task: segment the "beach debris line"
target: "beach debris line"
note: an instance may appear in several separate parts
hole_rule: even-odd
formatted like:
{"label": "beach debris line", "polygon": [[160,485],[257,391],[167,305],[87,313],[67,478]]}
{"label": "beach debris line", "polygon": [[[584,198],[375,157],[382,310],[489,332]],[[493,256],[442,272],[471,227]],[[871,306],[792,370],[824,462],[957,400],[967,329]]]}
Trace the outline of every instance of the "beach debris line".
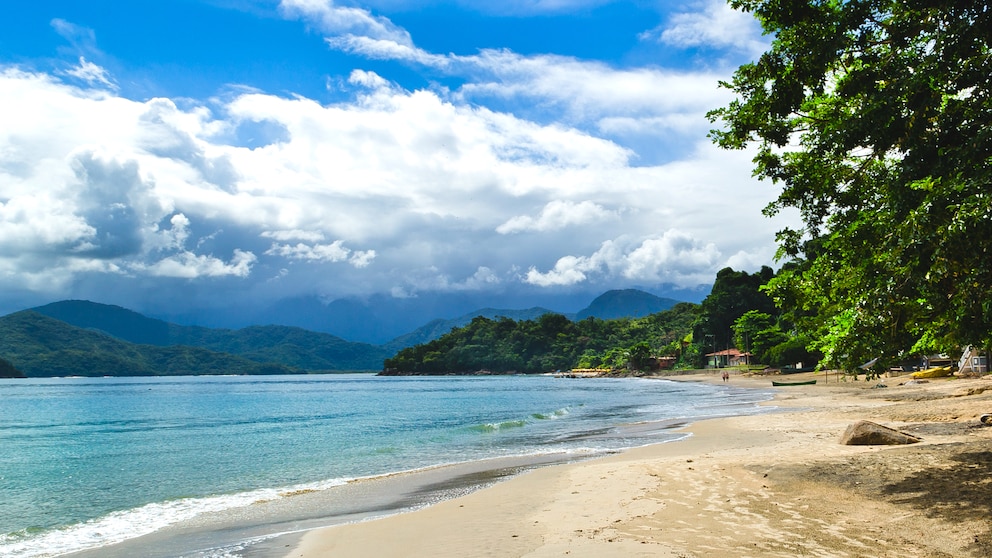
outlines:
{"label": "beach debris line", "polygon": [[849,426],[841,437],[841,444],[846,445],[901,445],[917,443],[923,440],[915,436],[865,420],[861,420]]}

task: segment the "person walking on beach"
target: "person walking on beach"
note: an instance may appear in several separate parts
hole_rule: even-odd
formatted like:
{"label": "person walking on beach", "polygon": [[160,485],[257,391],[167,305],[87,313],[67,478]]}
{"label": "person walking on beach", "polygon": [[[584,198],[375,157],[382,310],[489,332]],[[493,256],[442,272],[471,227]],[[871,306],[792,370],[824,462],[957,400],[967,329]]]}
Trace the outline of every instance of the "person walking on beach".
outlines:
{"label": "person walking on beach", "polygon": [[729,373],[726,371],[725,370],[722,374],[722,379],[725,383],[726,382],[729,380]]}

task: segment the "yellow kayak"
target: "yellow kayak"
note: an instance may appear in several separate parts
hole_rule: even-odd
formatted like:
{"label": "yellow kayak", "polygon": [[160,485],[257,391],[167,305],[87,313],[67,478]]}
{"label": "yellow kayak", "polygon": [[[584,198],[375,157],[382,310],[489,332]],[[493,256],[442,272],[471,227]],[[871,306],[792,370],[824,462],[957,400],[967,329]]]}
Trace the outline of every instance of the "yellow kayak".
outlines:
{"label": "yellow kayak", "polygon": [[910,376],[917,379],[926,378],[936,378],[948,376],[950,375],[952,371],[950,366],[946,366],[942,367],[937,367],[919,371],[911,373]]}

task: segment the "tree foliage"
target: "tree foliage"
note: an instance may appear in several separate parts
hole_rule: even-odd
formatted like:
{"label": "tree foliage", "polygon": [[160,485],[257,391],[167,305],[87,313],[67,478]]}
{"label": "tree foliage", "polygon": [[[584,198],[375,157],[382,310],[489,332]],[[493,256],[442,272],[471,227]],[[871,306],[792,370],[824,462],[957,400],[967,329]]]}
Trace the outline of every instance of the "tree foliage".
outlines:
{"label": "tree foliage", "polygon": [[13,378],[24,377],[24,374],[20,371],[10,362],[4,358],[0,358],[0,378]]}
{"label": "tree foliage", "polygon": [[694,340],[703,346],[704,350],[721,350],[731,346],[744,347],[734,341],[734,326],[736,321],[749,311],[754,311],[777,317],[779,313],[772,299],[760,289],[774,276],[773,270],[764,265],[758,273],[750,274],[745,271],[736,271],[729,267],[720,270],[717,274],[711,291],[701,304],[700,317],[694,328]]}
{"label": "tree foliage", "polygon": [[757,62],[741,66],[726,85],[739,98],[709,116],[723,126],[711,135],[722,148],[739,149],[756,144],[755,175],[781,185],[781,194],[765,211],[771,215],[786,207],[799,209],[804,229],[779,232],[780,256],[794,262],[770,284],[770,294],[798,316],[797,322],[833,365],[850,369],[871,358],[893,359],[906,352],[949,350],[968,343],[987,347],[992,341],[992,59],[990,55],[992,12],[985,1],[785,0],[730,0],[733,7],[753,13],[774,41]]}
{"label": "tree foliage", "polygon": [[534,320],[515,321],[508,318],[493,319],[478,317],[465,327],[455,328],[440,338],[424,344],[404,349],[385,361],[384,366],[388,372],[412,374],[447,374],[472,373],[485,370],[495,373],[536,373],[577,368],[646,368],[651,356],[666,355],[679,356],[683,341],[698,316],[699,304],[679,303],[669,310],[641,318],[625,318],[606,320],[591,317],[574,322],[559,314],[546,314]]}

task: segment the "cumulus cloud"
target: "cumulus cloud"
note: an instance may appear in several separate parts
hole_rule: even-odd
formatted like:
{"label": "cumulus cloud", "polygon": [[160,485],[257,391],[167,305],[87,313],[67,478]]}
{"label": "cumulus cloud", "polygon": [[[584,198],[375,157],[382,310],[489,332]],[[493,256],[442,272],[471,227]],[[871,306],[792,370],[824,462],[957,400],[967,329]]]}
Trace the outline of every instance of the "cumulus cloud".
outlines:
{"label": "cumulus cloud", "polygon": [[575,202],[560,200],[554,200],[544,206],[539,216],[533,217],[525,215],[513,217],[495,229],[499,234],[510,234],[528,231],[545,231],[556,230],[571,226],[578,226],[606,220],[616,219],[618,214],[590,201]]}
{"label": "cumulus cloud", "polygon": [[[82,58],[73,73],[51,74],[0,67],[0,265],[3,288],[68,289],[81,277],[178,278],[189,284],[239,283],[245,290],[273,282],[330,296],[383,292],[406,297],[426,290],[476,291],[517,286],[567,288],[665,283],[695,287],[728,262],[768,262],[772,233],[782,226],[759,215],[770,196],[751,193],[749,153],[720,153],[705,140],[703,112],[725,101],[715,86],[718,72],[626,68],[559,55],[522,55],[504,50],[486,50],[470,55],[436,54],[419,49],[406,31],[370,11],[325,0],[283,0],[283,15],[308,21],[333,47],[369,58],[416,63],[461,79],[459,87],[410,90],[389,79],[388,69],[352,69],[335,103],[249,90],[203,102],[157,98],[138,101],[121,96],[112,74]],[[623,139],[639,133],[679,144],[679,154],[647,161],[638,146]],[[278,131],[273,140],[246,145],[233,140],[238,131],[262,123]],[[517,2],[535,11],[597,2]],[[93,38],[86,30],[61,22],[65,34],[84,42]],[[713,223],[741,223],[740,229]]]}
{"label": "cumulus cloud", "polygon": [[552,269],[542,273],[532,266],[525,276],[525,282],[542,287],[567,286],[579,284],[598,277],[614,278],[619,277],[637,282],[666,283],[684,287],[693,287],[703,283],[712,275],[712,271],[720,261],[721,255],[715,244],[703,242],[681,231],[673,229],[658,237],[648,238],[632,247],[628,239],[622,238],[604,242],[598,251],[588,256],[565,256],[558,259]]}
{"label": "cumulus cloud", "polygon": [[735,49],[754,57],[767,49],[769,41],[762,37],[760,26],[752,14],[735,10],[727,2],[720,0],[708,0],[697,4],[697,10],[678,13],[672,16],[667,23],[641,35],[642,40],[655,40],[661,43],[679,48]]}
{"label": "cumulus cloud", "polygon": [[[331,48],[373,60],[392,60],[423,66],[462,81],[449,95],[454,102],[501,106],[526,118],[564,122],[583,130],[611,137],[629,139],[639,135],[646,142],[670,142],[672,133],[705,136],[711,123],[705,118],[706,112],[729,101],[731,95],[717,87],[718,81],[727,77],[726,69],[697,69],[686,71],[652,67],[616,68],[602,62],[552,54],[523,55],[504,49],[484,49],[475,54],[437,54],[419,48],[405,35],[401,40],[378,34],[358,34],[350,32],[340,34],[330,33],[325,40]],[[352,74],[351,82],[377,87],[385,85],[378,81],[369,82],[365,74]]]}
{"label": "cumulus cloud", "polygon": [[281,256],[290,260],[303,260],[313,262],[327,262],[332,263],[347,261],[357,268],[363,268],[371,264],[375,257],[375,251],[371,250],[355,252],[345,247],[343,241],[338,240],[328,244],[312,244],[298,243],[294,245],[284,244],[275,244],[264,254]]}
{"label": "cumulus cloud", "polygon": [[507,50],[485,49],[476,55],[432,54],[416,47],[382,39],[350,36],[327,38],[329,46],[376,60],[400,60],[419,64],[457,75],[471,77],[453,93],[457,100],[493,100],[538,102],[544,111],[555,107],[565,119],[576,124],[590,124],[605,132],[623,131],[622,127],[638,127],[641,132],[652,129],[664,132],[675,128],[685,132],[688,127],[704,131],[709,124],[705,117],[707,111],[729,100],[728,94],[715,86],[726,75],[716,71],[679,71],[656,68],[617,69],[603,63],[550,54],[525,56]]}
{"label": "cumulus cloud", "polygon": [[256,256],[250,252],[235,250],[231,260],[227,262],[209,255],[198,255],[188,251],[184,251],[148,265],[138,264],[133,265],[135,269],[147,271],[151,276],[162,277],[192,279],[204,277],[215,277],[232,276],[244,278],[250,274],[252,265],[257,261]]}
{"label": "cumulus cloud", "polygon": [[374,72],[356,69],[352,71],[348,79],[349,83],[371,89],[380,89],[390,87],[390,83],[386,80]]}

